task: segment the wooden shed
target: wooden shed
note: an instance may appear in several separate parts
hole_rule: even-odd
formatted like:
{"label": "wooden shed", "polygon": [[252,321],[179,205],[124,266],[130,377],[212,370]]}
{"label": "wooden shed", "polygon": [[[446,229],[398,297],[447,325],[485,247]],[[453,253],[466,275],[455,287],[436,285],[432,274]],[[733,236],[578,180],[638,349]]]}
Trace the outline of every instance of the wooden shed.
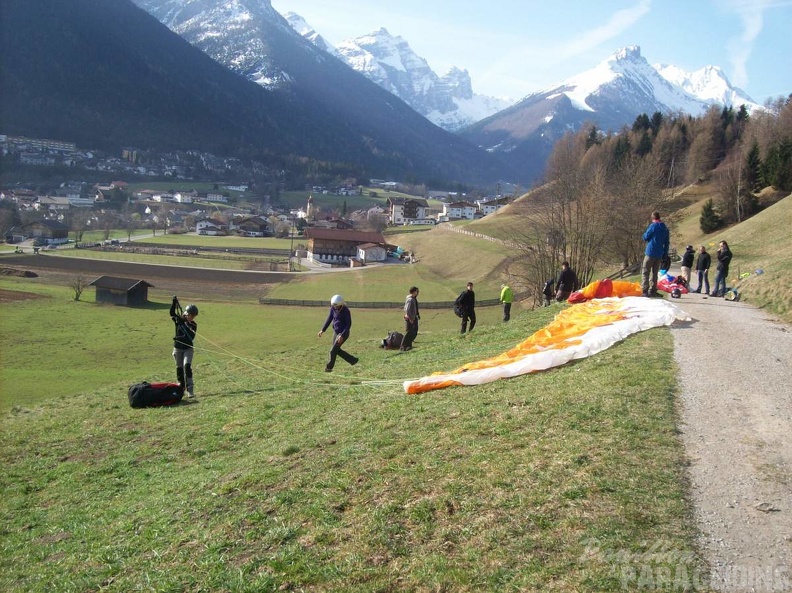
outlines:
{"label": "wooden shed", "polygon": [[107,303],[125,306],[144,306],[148,301],[148,288],[154,286],[143,280],[123,278],[107,276],[101,276],[89,284],[96,287],[96,303]]}

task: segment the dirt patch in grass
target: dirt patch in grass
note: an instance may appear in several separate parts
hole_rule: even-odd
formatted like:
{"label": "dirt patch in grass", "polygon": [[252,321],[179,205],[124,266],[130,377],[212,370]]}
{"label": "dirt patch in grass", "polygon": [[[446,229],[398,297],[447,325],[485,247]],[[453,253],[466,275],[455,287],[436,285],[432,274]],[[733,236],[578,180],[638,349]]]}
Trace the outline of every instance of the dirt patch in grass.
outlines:
{"label": "dirt patch in grass", "polygon": [[31,300],[45,298],[44,296],[26,291],[14,291],[0,288],[0,303],[8,303]]}

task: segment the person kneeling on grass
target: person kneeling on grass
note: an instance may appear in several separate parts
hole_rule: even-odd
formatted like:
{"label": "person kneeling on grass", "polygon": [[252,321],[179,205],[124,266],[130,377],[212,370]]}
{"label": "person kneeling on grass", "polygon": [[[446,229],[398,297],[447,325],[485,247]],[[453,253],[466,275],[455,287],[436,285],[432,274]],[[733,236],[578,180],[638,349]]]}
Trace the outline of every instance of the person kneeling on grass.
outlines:
{"label": "person kneeling on grass", "polygon": [[359,359],[340,348],[349,337],[352,323],[350,310],[346,305],[342,296],[337,294],[332,297],[330,301],[331,305],[329,313],[324,325],[318,333],[320,338],[332,323],[334,334],[333,341],[325,371],[330,372],[333,370],[337,356],[339,356],[351,365],[357,364]]}

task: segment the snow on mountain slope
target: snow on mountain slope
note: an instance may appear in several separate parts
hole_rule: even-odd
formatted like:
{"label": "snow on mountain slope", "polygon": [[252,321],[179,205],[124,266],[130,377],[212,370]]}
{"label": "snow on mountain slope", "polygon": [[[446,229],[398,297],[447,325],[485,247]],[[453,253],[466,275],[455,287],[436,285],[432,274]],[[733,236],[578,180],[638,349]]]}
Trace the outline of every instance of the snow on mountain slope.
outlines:
{"label": "snow on mountain slope", "polygon": [[593,68],[566,80],[556,86],[539,92],[544,93],[550,91],[565,94],[577,109],[588,111],[595,111],[593,98],[602,94],[604,88],[635,89],[643,95],[634,98],[657,111],[666,112],[682,111],[697,115],[707,108],[706,102],[696,97],[662,77],[642,56],[638,46],[631,46],[620,50]]}
{"label": "snow on mountain slope", "polygon": [[660,75],[674,85],[680,87],[690,94],[708,103],[715,103],[725,106],[729,105],[735,107],[745,104],[749,112],[755,109],[762,109],[761,105],[755,103],[741,88],[733,87],[726,76],[718,66],[707,66],[691,73],[685,71],[673,65],[658,64],[654,66]]}
{"label": "snow on mountain slope", "polygon": [[[425,59],[417,55],[401,36],[392,36],[384,27],[372,33],[341,42],[331,53],[344,61],[351,67],[404,101],[435,124],[448,130],[455,131],[491,115],[509,106],[513,101],[473,93],[469,72],[454,68],[441,77],[434,72]],[[315,41],[315,31],[298,15],[290,12],[288,19],[297,32],[321,48],[320,44]]]}

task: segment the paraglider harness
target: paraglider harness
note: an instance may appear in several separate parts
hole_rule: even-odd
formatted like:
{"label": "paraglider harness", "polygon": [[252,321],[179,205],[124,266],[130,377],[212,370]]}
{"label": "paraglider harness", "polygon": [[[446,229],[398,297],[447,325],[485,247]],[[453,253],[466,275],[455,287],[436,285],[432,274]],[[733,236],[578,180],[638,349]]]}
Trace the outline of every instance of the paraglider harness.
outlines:
{"label": "paraglider harness", "polygon": [[389,331],[386,338],[381,341],[380,347],[387,350],[394,349],[400,349],[404,336],[403,334],[397,331]]}
{"label": "paraglider harness", "polygon": [[170,313],[175,325],[174,348],[181,349],[193,348],[193,342],[197,329],[197,325],[192,322],[187,322],[184,318],[184,313],[190,313],[191,308],[195,309],[195,305],[188,305],[185,311],[182,308],[176,296],[174,295]]}

